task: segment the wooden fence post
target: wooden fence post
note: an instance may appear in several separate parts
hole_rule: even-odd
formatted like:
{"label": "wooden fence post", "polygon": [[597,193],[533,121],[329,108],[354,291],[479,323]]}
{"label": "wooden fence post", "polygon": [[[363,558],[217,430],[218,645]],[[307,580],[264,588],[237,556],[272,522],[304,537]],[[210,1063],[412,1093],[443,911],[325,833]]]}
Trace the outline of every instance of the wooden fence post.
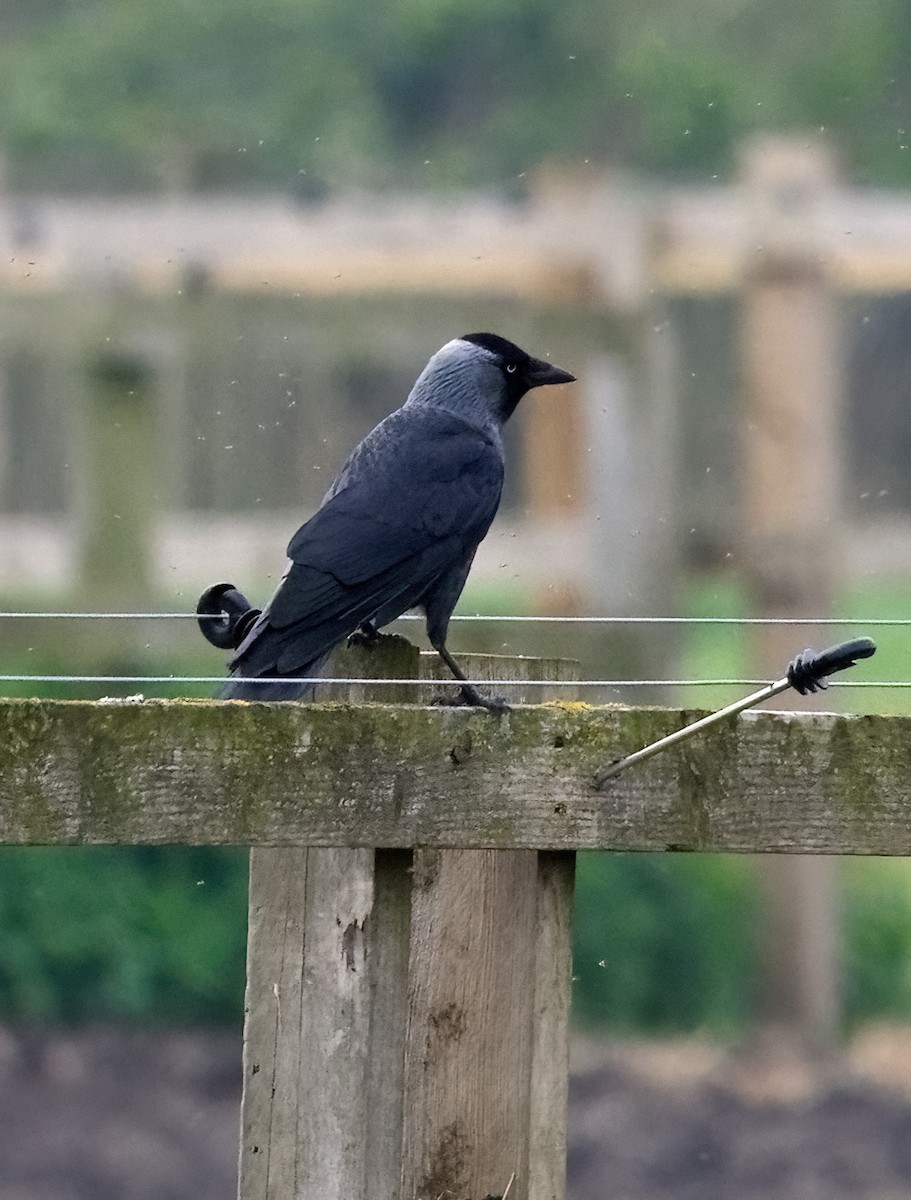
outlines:
{"label": "wooden fence post", "polygon": [[155,454],[154,370],[145,356],[137,352],[106,350],[95,355],[87,366],[86,425],[83,452],[89,456],[83,520],[79,588],[82,596],[91,596],[96,607],[108,603],[125,606],[138,598],[146,599],[152,586],[151,553],[154,532],[152,525],[157,493]]}
{"label": "wooden fence post", "polygon": [[[584,400],[575,389],[568,389],[557,400],[537,391],[525,398],[522,428],[522,449],[528,496],[528,512],[539,528],[561,536],[568,523],[579,520],[589,501],[586,473]],[[585,611],[587,598],[580,594],[578,583],[569,581],[556,572],[557,577],[548,579],[544,588],[539,585],[535,600],[535,610],[553,614],[575,614]]]}
{"label": "wooden fence post", "polygon": [[[440,1196],[479,1198],[502,1195],[513,1181],[509,1196],[521,1200],[561,1200],[565,1190],[565,1124],[570,976],[570,930],[575,856],[531,851],[417,850],[414,855],[408,1021],[405,1061],[405,1109],[402,1199],[435,1200]],[[495,679],[575,679],[576,662],[470,655],[460,657],[472,679]],[[509,700],[518,703],[548,699],[542,688],[509,689]],[[426,672],[445,679],[436,655],[426,655]],[[455,747],[455,758],[471,749]]]}
{"label": "wooden fence post", "polygon": [[[373,849],[296,849],[271,847],[252,850],[239,1200],[436,1200],[440,1195],[477,1200],[509,1191],[514,1200],[563,1200],[573,854],[567,852]],[[460,658],[473,678],[565,677],[576,664],[468,655]],[[401,642],[369,658],[370,675],[437,678],[437,660]],[[458,743],[450,752],[454,772],[472,747]],[[343,672],[357,674],[357,658],[339,659]],[[513,703],[527,698],[510,688]]]}
{"label": "wooden fence post", "polygon": [[[254,847],[251,851],[239,1185],[239,1200],[362,1200],[397,1195],[401,1159],[395,1139],[401,1128],[403,1030],[395,1029],[397,1016],[403,1011],[407,980],[411,855],[405,852],[366,849]],[[369,657],[363,649],[339,653],[333,661],[341,673],[415,678],[419,669],[419,650],[402,639],[381,643]],[[366,684],[352,688],[358,702],[382,698],[382,688],[372,693]]]}
{"label": "wooden fence post", "polygon": [[[843,374],[836,307],[821,226],[821,214],[835,171],[824,147],[772,139],[753,144],[745,161],[745,181],[751,206],[755,243],[747,273],[743,312],[743,347],[746,396],[744,518],[748,540],[750,581],[756,616],[792,618],[829,614],[839,525],[841,384]],[[831,1039],[838,1021],[836,861],[832,858],[792,856],[762,859],[763,902],[761,1015],[767,1021],[789,1024],[816,1039]],[[753,658],[760,675],[774,679],[809,635],[788,626],[764,626]]]}

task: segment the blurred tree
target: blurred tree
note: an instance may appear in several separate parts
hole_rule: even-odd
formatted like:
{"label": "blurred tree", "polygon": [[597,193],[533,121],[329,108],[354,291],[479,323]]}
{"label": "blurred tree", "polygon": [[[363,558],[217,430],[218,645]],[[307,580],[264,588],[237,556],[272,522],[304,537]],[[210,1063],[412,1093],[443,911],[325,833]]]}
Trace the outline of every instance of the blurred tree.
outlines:
{"label": "blurred tree", "polygon": [[902,183],[911,178],[904,119],[911,93],[910,0],[805,0],[800,4],[778,0],[653,0],[607,6],[594,0],[459,0],[395,0],[367,7],[348,0],[224,0],[216,6],[200,0],[38,0],[6,0],[0,20],[0,142],[9,154],[13,186],[188,188],[267,182],[317,197],[328,186],[509,184],[544,159],[624,161],[637,168],[701,176],[725,171],[738,138],[752,129],[826,127],[844,144],[856,170],[869,182]]}
{"label": "blurred tree", "polygon": [[3,1019],[63,1022],[116,1020],[149,1023],[237,1023],[243,1008],[247,855],[243,850],[203,847],[109,847],[40,849],[3,847],[0,853],[0,926],[4,933],[0,950],[0,1013]]}
{"label": "blurred tree", "polygon": [[751,1014],[754,979],[754,958],[751,933],[755,916],[755,894],[748,861],[727,856],[632,854],[583,854],[578,857],[574,956],[574,1015],[582,1024],[607,1026],[615,1031],[677,1032],[701,1027],[727,1035],[744,1027]]}
{"label": "blurred tree", "polygon": [[[86,1020],[170,1024],[238,1024],[242,1014],[245,958],[247,854],[241,847],[0,847],[0,1020],[74,1024]],[[734,855],[587,854],[579,855],[574,950],[574,1018],[584,1026],[620,1032],[669,1033],[697,1029],[728,1036],[741,1032],[752,1016],[755,985],[755,880],[750,860]],[[845,1016],[849,1025],[872,1019],[908,1020],[911,1007],[911,865],[907,860],[870,860],[844,863],[844,950]]]}

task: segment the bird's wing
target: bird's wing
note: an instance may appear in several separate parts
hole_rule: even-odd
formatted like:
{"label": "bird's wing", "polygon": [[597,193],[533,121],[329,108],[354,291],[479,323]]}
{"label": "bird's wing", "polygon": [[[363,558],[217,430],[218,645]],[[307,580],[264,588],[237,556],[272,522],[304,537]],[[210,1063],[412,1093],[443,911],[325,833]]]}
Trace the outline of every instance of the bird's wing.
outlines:
{"label": "bird's wing", "polygon": [[473,552],[490,525],[499,503],[503,474],[501,449],[482,433],[445,413],[401,410],[366,438],[345,468],[340,488],[332,493],[319,511],[294,535],[287,550],[292,563],[272,601],[238,651],[232,666],[243,674],[290,673],[309,665],[379,610],[403,612],[417,604],[440,576]]}

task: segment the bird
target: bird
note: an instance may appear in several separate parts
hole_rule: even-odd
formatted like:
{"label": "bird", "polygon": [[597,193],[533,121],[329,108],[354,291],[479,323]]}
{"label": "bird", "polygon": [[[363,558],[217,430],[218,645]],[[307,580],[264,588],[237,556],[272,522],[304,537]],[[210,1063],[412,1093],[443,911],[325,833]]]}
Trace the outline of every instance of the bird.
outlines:
{"label": "bird", "polygon": [[478,547],[488,531],[499,506],[504,476],[502,429],[524,395],[535,387],[575,382],[575,376],[545,360],[530,355],[502,336],[482,332],[451,339],[429,359],[403,405],[383,419],[349,454],[315,514],[295,532],[287,548],[288,568],[265,609],[256,611],[231,584],[217,584],[205,591],[197,606],[201,631],[213,645],[236,650],[218,697],[224,699],[292,700],[311,697],[312,682],[335,646],[352,637],[370,643],[382,627],[411,609],[423,611],[429,641],[460,685],[459,702],[501,712],[507,707],[501,698],[484,696],[468,679],[446,646],[449,620],[465,584]]}

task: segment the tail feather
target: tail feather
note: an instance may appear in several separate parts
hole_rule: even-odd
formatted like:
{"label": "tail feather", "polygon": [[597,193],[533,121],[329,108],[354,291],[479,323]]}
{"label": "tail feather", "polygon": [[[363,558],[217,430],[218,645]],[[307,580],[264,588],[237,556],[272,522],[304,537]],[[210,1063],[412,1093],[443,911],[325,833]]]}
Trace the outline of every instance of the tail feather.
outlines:
{"label": "tail feather", "polygon": [[305,702],[312,702],[319,698],[320,684],[313,682],[321,673],[329,654],[324,654],[293,672],[293,676],[300,676],[301,683],[294,682],[293,678],[282,676],[273,671],[247,675],[234,671],[216,693],[216,698],[252,701],[282,701],[293,700]]}
{"label": "tail feather", "polygon": [[316,690],[319,685],[310,682],[292,683],[282,683],[272,682],[266,677],[242,677],[238,676],[227,679],[216,692],[216,699],[272,702],[289,700],[311,702],[316,699]]}

